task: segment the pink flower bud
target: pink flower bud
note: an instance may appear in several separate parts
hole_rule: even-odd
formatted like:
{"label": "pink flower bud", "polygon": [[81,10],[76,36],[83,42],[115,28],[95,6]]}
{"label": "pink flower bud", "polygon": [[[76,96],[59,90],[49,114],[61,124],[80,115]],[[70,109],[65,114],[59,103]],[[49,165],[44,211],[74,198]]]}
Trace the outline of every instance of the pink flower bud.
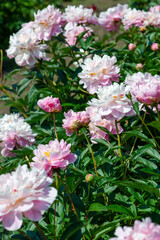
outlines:
{"label": "pink flower bud", "polygon": [[54,98],[51,96],[50,98],[49,96],[43,99],[38,100],[37,105],[46,112],[52,113],[55,112],[57,113],[61,111],[62,108],[60,103],[59,98]]}
{"label": "pink flower bud", "polygon": [[159,50],[159,44],[157,43],[153,43],[151,47],[152,50],[155,51]]}
{"label": "pink flower bud", "polygon": [[143,67],[142,63],[138,63],[136,66],[136,69],[139,71],[143,69]]}
{"label": "pink flower bud", "polygon": [[94,179],[94,175],[92,174],[87,174],[85,178],[86,182],[92,182]]}
{"label": "pink flower bud", "polygon": [[132,43],[131,42],[128,46],[128,48],[131,52],[132,51],[136,48],[136,45]]}

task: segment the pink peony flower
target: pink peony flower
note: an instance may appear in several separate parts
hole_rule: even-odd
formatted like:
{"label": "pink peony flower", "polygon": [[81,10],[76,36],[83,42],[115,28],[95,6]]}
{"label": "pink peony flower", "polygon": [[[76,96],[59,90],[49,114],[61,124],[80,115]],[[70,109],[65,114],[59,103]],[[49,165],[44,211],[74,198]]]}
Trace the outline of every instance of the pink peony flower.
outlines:
{"label": "pink peony flower", "polygon": [[32,160],[35,162],[31,163],[32,168],[34,166],[40,169],[45,169],[45,170],[49,176],[51,176],[53,168],[55,168],[66,169],[67,165],[76,161],[77,157],[77,155],[73,154],[70,150],[71,144],[66,145],[68,144],[62,139],[60,142],[56,139],[54,141],[50,141],[49,144],[44,145],[40,144],[39,144],[37,149],[33,151],[33,152],[35,156]]}
{"label": "pink peony flower", "polygon": [[37,105],[46,112],[52,113],[56,112],[54,113],[59,113],[62,109],[59,99],[60,98],[54,98],[51,96],[50,98],[49,96],[43,99],[38,100]]}
{"label": "pink peony flower", "polygon": [[128,116],[135,115],[132,105],[129,99],[126,97],[127,89],[126,89],[124,84],[122,82],[120,85],[116,83],[112,84],[114,85],[109,86],[99,87],[99,89],[97,91],[98,99],[93,98],[88,104],[89,105],[92,107],[98,108],[97,109],[97,113],[101,116],[102,120],[104,118],[107,120],[119,120],[125,116]]}
{"label": "pink peony flower", "polygon": [[132,43],[131,42],[128,46],[128,48],[131,52],[132,51],[136,48],[136,45]]}
{"label": "pink peony flower", "polygon": [[96,15],[93,15],[93,9],[84,8],[82,5],[77,6],[79,7],[73,6],[68,6],[65,10],[64,17],[67,22],[72,22],[81,23],[79,24],[83,23],[87,23],[96,24],[98,23]]}
{"label": "pink peony flower", "polygon": [[145,18],[147,14],[145,11],[138,10],[134,9],[136,8],[132,9],[129,8],[124,15],[123,19],[122,20],[124,27],[125,30],[129,29],[130,27],[134,25],[134,26],[143,27]]}
{"label": "pink peony flower", "polygon": [[156,6],[152,7],[148,10],[151,12],[160,12],[160,5],[158,5]]}
{"label": "pink peony flower", "polygon": [[93,31],[91,28],[85,26],[79,25],[78,27],[77,23],[70,22],[65,26],[65,30],[64,35],[69,45],[74,45],[76,44],[77,36],[81,33],[86,32],[84,31],[89,31],[83,36],[83,40],[86,41],[87,37],[90,36]]}
{"label": "pink peony flower", "polygon": [[158,49],[160,48],[158,43],[154,43],[151,45],[151,49],[154,51],[160,50]]}
{"label": "pink peony flower", "polygon": [[0,220],[5,228],[9,231],[14,231],[20,229],[22,225],[22,215],[28,218],[32,221],[38,221],[42,218],[42,214],[48,209],[55,199],[57,195],[57,189],[48,186],[53,182],[51,178],[47,177],[46,173],[43,169],[41,172],[38,168],[34,168],[29,171],[26,165],[21,166],[19,165],[17,169],[13,172],[5,174],[0,175],[0,184],[1,188],[0,195]]}
{"label": "pink peony flower", "polygon": [[47,47],[47,45],[45,44],[39,44],[41,43],[37,40],[37,36],[36,34],[32,28],[22,28],[22,29],[12,36],[10,38],[10,45],[8,50],[6,50],[7,54],[7,55],[10,59],[15,58],[15,61],[18,65],[23,66],[29,65],[32,67],[33,67],[36,61],[36,59],[47,59],[46,56],[45,52],[44,52]]}
{"label": "pink peony flower", "polygon": [[142,63],[138,63],[136,66],[136,69],[139,71],[143,69],[143,67]]}
{"label": "pink peony flower", "polygon": [[79,112],[75,112],[72,110],[68,111],[70,112],[64,113],[65,119],[63,119],[63,125],[62,125],[63,127],[66,131],[67,136],[70,136],[75,132],[81,127],[83,126],[87,126],[89,122],[90,118],[88,114],[84,111]]}
{"label": "pink peony flower", "polygon": [[144,74],[140,72],[136,73],[131,76],[129,74],[126,78],[125,82],[128,86],[130,91],[135,97],[136,99],[142,103],[149,105],[152,105],[160,102],[160,76],[157,75],[153,76],[149,73],[146,73]]}
{"label": "pink peony flower", "polygon": [[138,220],[135,221],[133,227],[127,227],[121,228],[123,227],[118,227],[115,232],[115,238],[111,238],[110,240],[160,240],[160,226],[153,223],[152,222],[150,218],[145,218],[147,219],[143,219],[142,222]]}
{"label": "pink peony flower", "polygon": [[112,81],[114,81],[118,82],[119,81],[120,73],[119,75],[120,70],[118,66],[116,65],[115,64],[117,60],[116,57],[110,57],[107,55],[102,56],[104,57],[97,56],[99,55],[94,55],[93,59],[89,58],[85,59],[84,64],[81,65],[82,69],[82,73],[81,71],[78,75],[80,79],[80,84],[84,84],[84,88],[85,88],[92,94],[94,94],[100,85],[101,86],[108,86],[112,84]]}
{"label": "pink peony flower", "polygon": [[103,12],[101,12],[99,17],[98,20],[99,24],[104,27],[110,32],[113,31],[117,31],[119,28],[121,24],[121,21],[128,8],[128,5],[126,4],[123,5],[119,4],[115,7],[109,8],[107,11]]}
{"label": "pink peony flower", "polygon": [[160,13],[155,11],[151,11],[153,12],[147,12],[145,15],[144,24],[142,25],[146,26],[150,26],[149,25],[153,26],[157,28],[158,27],[160,27]]}
{"label": "pink peony flower", "polygon": [[5,157],[10,157],[15,156],[18,154],[10,152],[13,150],[18,149],[25,146],[33,145],[35,142],[35,136],[38,134],[33,134],[31,129],[30,125],[26,123],[22,117],[19,117],[19,114],[11,114],[9,115],[5,114],[3,118],[0,119],[0,141],[2,141],[1,145],[2,149],[1,154]]}
{"label": "pink peony flower", "polygon": [[56,36],[60,34],[62,31],[61,27],[63,26],[65,22],[63,18],[63,16],[59,9],[54,8],[54,6],[52,5],[48,5],[48,7],[42,10],[38,10],[37,14],[34,14],[35,19],[34,23],[35,31],[39,40],[46,40],[46,41],[50,40],[52,36]]}

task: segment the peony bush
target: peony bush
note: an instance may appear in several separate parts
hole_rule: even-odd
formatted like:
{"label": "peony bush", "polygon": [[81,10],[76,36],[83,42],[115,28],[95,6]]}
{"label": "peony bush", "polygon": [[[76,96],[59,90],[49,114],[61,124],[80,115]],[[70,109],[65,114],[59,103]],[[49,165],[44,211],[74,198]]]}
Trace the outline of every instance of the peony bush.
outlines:
{"label": "peony bush", "polygon": [[[87,8],[81,5],[77,6],[68,6],[61,10],[52,5],[34,13],[34,18],[23,24],[21,29],[10,37],[9,45],[6,51],[8,58],[14,59],[19,68],[7,74],[3,74],[1,69],[0,94],[0,101],[9,107],[11,112],[0,115],[0,184],[1,188],[0,197],[0,239],[73,240],[160,240],[160,111],[160,72],[159,68],[160,58],[159,44],[160,34],[160,6],[152,2],[144,9],[120,4],[99,13],[95,11],[97,7]],[[15,73],[19,73],[22,79],[15,79]],[[103,32],[103,36],[97,35],[99,28]],[[2,70],[3,59],[0,61]],[[3,55],[1,50],[1,59]]]}

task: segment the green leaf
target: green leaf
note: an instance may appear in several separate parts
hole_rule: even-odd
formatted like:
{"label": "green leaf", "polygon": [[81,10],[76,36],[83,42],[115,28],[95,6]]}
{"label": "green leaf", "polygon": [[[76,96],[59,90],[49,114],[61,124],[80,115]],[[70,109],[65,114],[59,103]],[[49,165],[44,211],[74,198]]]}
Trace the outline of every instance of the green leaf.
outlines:
{"label": "green leaf", "polygon": [[99,203],[95,203],[91,204],[88,211],[91,211],[89,212],[94,211],[98,211],[96,212],[104,211],[108,211],[107,207]]}
{"label": "green leaf", "polygon": [[152,128],[156,128],[159,132],[160,130],[160,121],[152,121],[152,122],[147,125],[154,127]]}

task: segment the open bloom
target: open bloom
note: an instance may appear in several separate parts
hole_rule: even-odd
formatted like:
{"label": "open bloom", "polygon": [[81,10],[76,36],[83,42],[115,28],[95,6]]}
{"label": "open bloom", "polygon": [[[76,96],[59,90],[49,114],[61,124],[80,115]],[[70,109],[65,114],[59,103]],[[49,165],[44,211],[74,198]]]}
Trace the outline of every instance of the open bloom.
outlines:
{"label": "open bloom", "polygon": [[156,27],[160,27],[160,13],[157,11],[150,11],[145,14],[144,24],[142,25],[147,26],[148,26],[150,25]]}
{"label": "open bloom", "polygon": [[109,239],[112,240],[160,240],[160,226],[153,223],[152,222],[150,218],[146,218],[141,221],[137,220],[134,222],[134,226],[132,227],[128,227],[126,226],[122,228],[123,227],[117,227],[115,234],[116,237]]}
{"label": "open bloom", "polygon": [[[98,143],[93,140],[96,139],[104,139],[109,140],[109,136],[107,132],[104,131],[100,128],[98,127],[103,127],[105,128],[113,134],[117,134],[116,125],[115,126],[115,121],[111,121],[104,118],[102,119],[99,113],[98,112],[98,108],[94,107],[87,107],[86,111],[90,116],[90,121],[89,125],[88,125],[91,136],[91,141],[94,143]],[[118,124],[118,131],[120,134],[123,130],[119,123]]]}
{"label": "open bloom", "polygon": [[37,105],[38,103],[38,106],[46,112],[57,112],[57,113],[61,111],[62,108],[60,103],[59,98],[54,98],[51,96],[50,98],[49,96],[43,99],[38,100]]}
{"label": "open bloom", "polygon": [[83,111],[77,112],[73,112],[75,111],[71,110],[66,113],[64,113],[65,119],[63,119],[63,127],[66,131],[66,133],[69,137],[70,136],[75,132],[81,127],[83,126],[87,126],[89,122],[90,118],[87,112]]}
{"label": "open bloom", "polygon": [[120,74],[119,75],[120,69],[116,64],[115,66],[115,64],[117,60],[116,57],[110,57],[107,55],[102,56],[104,57],[97,56],[99,55],[94,55],[93,59],[89,58],[85,59],[84,64],[81,65],[82,69],[82,73],[81,71],[78,75],[80,79],[80,84],[84,84],[84,88],[85,88],[92,94],[94,94],[100,85],[101,86],[108,86],[112,84],[112,81],[114,81],[118,82]]}
{"label": "open bloom", "polygon": [[34,14],[35,19],[34,24],[35,31],[39,40],[46,40],[46,41],[50,40],[52,36],[56,36],[62,32],[62,28],[61,30],[62,25],[64,25],[64,21],[63,16],[59,9],[54,8],[54,6],[53,5],[49,5],[48,7],[42,10],[38,10],[37,14]]}
{"label": "open bloom", "polygon": [[68,22],[85,23],[97,24],[97,19],[96,15],[93,15],[93,9],[84,8],[82,5],[77,6],[79,7],[73,6],[69,6],[65,9],[64,16],[65,20]]}
{"label": "open bloom", "polygon": [[15,62],[19,65],[22,66],[29,65],[32,67],[33,67],[36,61],[36,59],[47,59],[46,56],[45,50],[47,47],[47,45],[45,44],[39,44],[41,43],[37,40],[37,36],[35,32],[32,28],[22,28],[22,29],[12,36],[10,36],[10,45],[8,50],[6,50],[7,54],[7,55],[10,59],[15,58]]}
{"label": "open bloom", "polygon": [[110,32],[111,31],[115,31],[119,29],[121,22],[122,19],[128,8],[128,5],[126,4],[123,5],[119,4],[115,7],[109,8],[107,11],[103,12],[100,13],[98,20],[99,24],[104,27]]}
{"label": "open bloom", "polygon": [[1,175],[0,178],[0,184],[1,188],[0,195],[0,221],[2,221],[4,228],[10,231],[14,231],[22,227],[22,215],[23,215],[33,221],[39,221],[42,217],[42,215],[46,209],[48,209],[55,199],[57,195],[57,189],[48,186],[52,183],[52,179],[48,177],[44,170],[41,171],[36,168],[32,168],[30,172],[26,165],[21,166],[19,165],[17,169],[13,172]]}
{"label": "open bloom", "polygon": [[11,114],[9,115],[5,114],[3,118],[0,119],[0,141],[2,141],[1,145],[2,149],[1,154],[6,157],[9,157],[16,156],[16,154],[11,152],[12,150],[21,148],[22,147],[31,145],[35,143],[35,136],[38,134],[33,134],[31,129],[30,125],[26,123],[22,117],[19,117],[19,114]]}
{"label": "open bloom", "polygon": [[160,102],[160,76],[157,75],[153,76],[149,73],[143,73],[139,72],[134,74],[132,76],[128,75],[126,78],[125,82],[129,88],[130,92],[134,95],[137,100],[143,103],[148,105],[152,105]]}
{"label": "open bloom", "polygon": [[119,85],[118,83],[114,83],[113,85],[109,86],[99,87],[99,89],[97,91],[98,99],[95,98],[93,99],[87,104],[91,106],[91,107],[95,107],[98,109],[97,111],[101,118],[105,118],[108,120],[118,120],[124,117],[124,116],[128,116],[135,115],[132,105],[130,101],[126,96],[126,92],[127,92],[124,84],[123,83]]}
{"label": "open bloom", "polygon": [[129,29],[131,26],[135,26],[142,27],[144,26],[144,21],[147,14],[147,12],[135,9],[136,8],[132,9],[129,8],[125,13],[123,18],[122,20],[124,27],[125,30]]}
{"label": "open bloom", "polygon": [[156,5],[156,6],[150,8],[149,11],[152,12],[160,12],[160,5]]}
{"label": "open bloom", "polygon": [[84,31],[89,31],[83,36],[83,40],[86,41],[87,37],[90,36],[93,31],[92,29],[86,26],[78,25],[76,24],[78,23],[69,22],[67,25],[66,23],[64,35],[69,45],[74,45],[76,44],[77,36],[81,33],[86,32]]}
{"label": "open bloom", "polygon": [[71,144],[66,145],[68,144],[62,139],[60,142],[56,139],[54,141],[50,141],[49,144],[44,145],[40,144],[38,145],[37,149],[33,151],[35,157],[33,157],[33,163],[31,163],[31,166],[34,166],[40,169],[45,169],[49,176],[51,176],[53,168],[55,168],[66,169],[67,165],[76,161],[77,157],[77,155],[72,153],[71,152],[70,150]]}

